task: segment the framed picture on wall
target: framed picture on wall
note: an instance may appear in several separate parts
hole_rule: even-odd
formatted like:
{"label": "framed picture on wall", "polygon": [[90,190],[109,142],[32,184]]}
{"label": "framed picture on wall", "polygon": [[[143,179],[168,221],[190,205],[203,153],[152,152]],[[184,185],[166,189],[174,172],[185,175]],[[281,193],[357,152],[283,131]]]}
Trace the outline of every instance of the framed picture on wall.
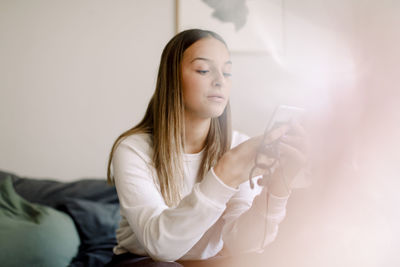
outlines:
{"label": "framed picture on wall", "polygon": [[176,0],[176,33],[191,28],[197,28],[211,30],[220,34],[227,42],[231,51],[236,52],[278,53],[283,53],[284,49],[284,0]]}

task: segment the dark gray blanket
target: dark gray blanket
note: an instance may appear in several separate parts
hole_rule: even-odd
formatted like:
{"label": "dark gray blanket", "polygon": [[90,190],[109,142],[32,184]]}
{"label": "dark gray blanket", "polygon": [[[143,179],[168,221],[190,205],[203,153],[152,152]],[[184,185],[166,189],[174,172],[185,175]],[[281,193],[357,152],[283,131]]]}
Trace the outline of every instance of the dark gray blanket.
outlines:
{"label": "dark gray blanket", "polygon": [[105,179],[84,179],[68,183],[60,182],[49,179],[36,179],[24,178],[6,172],[0,171],[0,182],[11,174],[15,191],[22,197],[30,202],[45,205],[62,211],[70,215],[74,221],[79,233],[81,241],[78,254],[71,263],[70,266],[75,267],[83,267],[102,266],[112,259],[112,249],[116,243],[115,232],[120,219],[118,198],[114,187],[107,185]]}

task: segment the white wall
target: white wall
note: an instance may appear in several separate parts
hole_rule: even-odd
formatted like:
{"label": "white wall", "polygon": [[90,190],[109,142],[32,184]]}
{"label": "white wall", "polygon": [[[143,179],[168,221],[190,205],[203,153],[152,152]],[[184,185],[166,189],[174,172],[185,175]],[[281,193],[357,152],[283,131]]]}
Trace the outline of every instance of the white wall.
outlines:
{"label": "white wall", "polygon": [[1,126],[0,141],[0,168],[31,177],[48,177],[63,180],[70,180],[82,177],[105,177],[107,157],[113,140],[124,130],[138,122],[143,114],[154,87],[157,67],[163,46],[174,35],[174,0],[155,1],[55,1],[51,0],[29,1],[1,1],[0,3],[0,122]]}

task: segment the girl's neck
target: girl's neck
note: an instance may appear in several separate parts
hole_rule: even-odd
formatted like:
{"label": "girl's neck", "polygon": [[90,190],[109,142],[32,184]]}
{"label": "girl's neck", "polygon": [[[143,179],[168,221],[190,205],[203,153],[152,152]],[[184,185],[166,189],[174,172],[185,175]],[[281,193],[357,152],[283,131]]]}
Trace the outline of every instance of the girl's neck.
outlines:
{"label": "girl's neck", "polygon": [[207,136],[209,131],[211,120],[210,118],[206,119],[200,119],[196,120],[190,119],[185,119],[185,148],[184,153],[188,154],[192,154],[200,152],[204,148],[206,141]]}

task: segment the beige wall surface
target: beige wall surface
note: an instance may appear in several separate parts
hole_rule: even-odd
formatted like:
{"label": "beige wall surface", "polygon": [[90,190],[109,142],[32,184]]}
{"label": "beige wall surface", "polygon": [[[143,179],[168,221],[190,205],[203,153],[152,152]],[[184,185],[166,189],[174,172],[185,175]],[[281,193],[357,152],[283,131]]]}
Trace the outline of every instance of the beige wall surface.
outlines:
{"label": "beige wall surface", "polygon": [[174,1],[63,1],[41,0],[39,1],[0,1],[0,89],[0,119],[1,123],[0,154],[0,168],[31,177],[47,177],[62,180],[71,180],[83,177],[105,177],[107,157],[113,140],[123,131],[138,121],[144,113],[145,108],[154,88],[156,71],[162,48],[174,33]]}

